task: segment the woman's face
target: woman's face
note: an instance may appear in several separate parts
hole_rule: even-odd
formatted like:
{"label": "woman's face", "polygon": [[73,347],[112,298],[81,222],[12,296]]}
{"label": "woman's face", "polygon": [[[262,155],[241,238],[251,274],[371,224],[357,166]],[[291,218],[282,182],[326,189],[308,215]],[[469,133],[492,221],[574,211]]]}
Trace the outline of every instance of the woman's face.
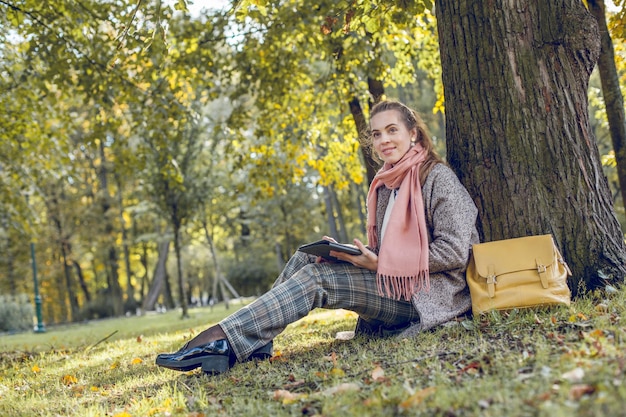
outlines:
{"label": "woman's face", "polygon": [[406,153],[410,148],[417,135],[416,129],[408,130],[403,120],[400,112],[396,110],[387,110],[373,116],[370,120],[370,125],[374,149],[382,160],[386,163],[393,164],[397,163]]}

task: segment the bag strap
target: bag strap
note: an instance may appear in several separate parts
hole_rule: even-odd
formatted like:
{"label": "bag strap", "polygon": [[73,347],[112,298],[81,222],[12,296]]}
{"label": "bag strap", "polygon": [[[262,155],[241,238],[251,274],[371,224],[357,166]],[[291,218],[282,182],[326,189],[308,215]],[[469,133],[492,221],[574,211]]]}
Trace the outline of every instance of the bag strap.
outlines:
{"label": "bag strap", "polygon": [[549,271],[546,265],[538,258],[536,258],[536,262],[537,268],[541,282],[542,288],[547,289],[549,285],[548,284],[549,279],[547,274],[551,274],[551,268]]}
{"label": "bag strap", "polygon": [[494,298],[495,296],[495,285],[497,284],[495,270],[495,265],[493,264],[489,264],[488,267],[487,281],[488,293],[490,298]]}

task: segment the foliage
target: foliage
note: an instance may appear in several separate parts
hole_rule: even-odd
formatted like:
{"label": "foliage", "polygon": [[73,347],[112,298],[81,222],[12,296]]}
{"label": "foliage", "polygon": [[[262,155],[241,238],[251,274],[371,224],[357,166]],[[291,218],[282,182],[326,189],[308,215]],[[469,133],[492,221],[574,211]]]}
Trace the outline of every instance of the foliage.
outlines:
{"label": "foliage", "polygon": [[33,328],[34,309],[27,296],[23,294],[18,296],[12,296],[0,295],[0,331],[5,332],[13,332],[27,330]]}
{"label": "foliage", "polygon": [[287,416],[297,414],[363,416],[387,415],[466,416],[504,415],[513,417],[530,415],[577,416],[621,415],[626,395],[622,381],[624,377],[624,330],[621,325],[626,309],[626,294],[622,288],[607,294],[589,294],[567,307],[513,311],[507,314],[490,314],[441,327],[413,338],[340,340],[337,333],[354,329],[355,317],[351,312],[318,310],[291,326],[275,340],[275,353],[270,361],[241,363],[222,376],[205,376],[199,371],[180,373],[156,367],[153,360],[157,352],[175,350],[196,333],[227,313],[221,306],[211,313],[209,308],[191,310],[191,320],[181,321],[177,312],[113,320],[52,330],[45,334],[11,336],[13,349],[5,347],[0,364],[0,411],[4,415],[102,415],[123,416],[158,415],[186,416],[217,415],[266,415]]}

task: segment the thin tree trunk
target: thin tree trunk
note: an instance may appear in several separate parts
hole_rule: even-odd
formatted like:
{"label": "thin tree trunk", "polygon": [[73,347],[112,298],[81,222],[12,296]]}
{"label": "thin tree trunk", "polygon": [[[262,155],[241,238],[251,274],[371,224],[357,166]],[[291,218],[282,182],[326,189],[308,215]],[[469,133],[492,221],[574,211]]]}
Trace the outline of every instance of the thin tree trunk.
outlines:
{"label": "thin tree trunk", "polygon": [[140,303],[143,305],[145,298],[145,289],[148,284],[149,277],[148,276],[148,255],[147,244],[143,242],[142,247],[142,252],[140,256],[140,261],[143,267],[144,273],[141,278],[140,291]]}
{"label": "thin tree trunk", "polygon": [[121,287],[119,283],[118,268],[118,257],[113,235],[114,230],[109,211],[111,207],[111,197],[108,190],[108,178],[107,161],[105,149],[102,139],[99,144],[99,150],[101,161],[98,173],[100,184],[100,200],[105,234],[108,239],[108,255],[107,260],[109,276],[108,282],[109,288],[109,293],[112,299],[114,313],[117,317],[123,314],[123,303]]}
{"label": "thin tree trunk", "polygon": [[436,7],[446,106],[446,128],[448,160],[468,189],[479,209],[479,225],[482,241],[488,241],[534,234],[552,233],[573,273],[570,286],[574,294],[614,281],[623,282],[626,271],[626,251],[621,230],[616,218],[607,182],[603,175],[597,145],[589,124],[587,105],[587,88],[589,77],[601,49],[596,21],[578,0],[535,2],[437,0]]}
{"label": "thin tree trunk", "polygon": [[142,308],[145,311],[153,311],[160,295],[162,293],[167,273],[166,268],[167,258],[168,258],[170,242],[165,240],[158,243],[158,258],[154,270],[152,283],[143,301]]}
{"label": "thin tree trunk", "polygon": [[373,158],[371,152],[373,151],[366,145],[368,141],[368,124],[358,97],[354,97],[349,103],[349,107],[356,126],[357,133],[359,138],[360,146],[361,151],[369,185],[372,181],[378,168],[378,163]]}
{"label": "thin tree trunk", "polygon": [[619,77],[616,67],[612,40],[608,31],[605,14],[605,4],[603,0],[588,0],[589,9],[598,23],[601,40],[601,48],[598,65],[610,134],[617,164],[617,170],[623,205],[626,209],[626,121],[623,97],[620,90]]}
{"label": "thin tree trunk", "polygon": [[328,186],[324,186],[323,189],[324,194],[324,198],[327,214],[327,218],[329,230],[329,236],[339,240],[338,230],[337,228],[336,219],[334,213],[334,208],[332,203],[332,199],[330,194],[330,190]]}
{"label": "thin tree trunk", "polygon": [[74,286],[69,265],[68,254],[70,251],[68,242],[69,238],[65,236],[65,230],[61,219],[59,199],[57,195],[53,195],[50,199],[48,206],[48,213],[51,223],[54,225],[57,236],[57,241],[60,251],[60,260],[63,266],[63,274],[65,282],[66,292],[69,301],[70,309],[70,317],[68,317],[70,321],[76,319],[79,309],[78,300],[74,290]]}
{"label": "thin tree trunk", "polygon": [[174,241],[176,260],[177,269],[178,287],[178,296],[181,309],[181,318],[187,318],[189,317],[187,304],[185,283],[182,266],[181,255],[181,249],[180,234],[181,224],[174,224]]}
{"label": "thin tree trunk", "polygon": [[[350,111],[354,120],[361,147],[362,156],[366,170],[368,185],[372,182],[376,173],[380,167],[380,163],[372,156],[372,149],[364,144],[368,143],[369,126],[358,97],[353,97],[349,104]],[[368,89],[371,98],[368,103],[370,108],[384,97],[384,86],[382,81],[368,77]]]}
{"label": "thin tree trunk", "polygon": [[332,203],[336,210],[337,216],[336,216],[339,227],[338,230],[338,237],[341,242],[348,242],[349,237],[347,236],[347,232],[343,215],[342,207],[339,203],[336,191],[332,186],[329,186],[329,190],[330,196]]}
{"label": "thin tree trunk", "polygon": [[126,275],[126,296],[129,305],[135,304],[134,294],[135,290],[132,281],[132,272],[130,262],[130,251],[128,241],[128,231],[126,225],[126,221],[124,217],[124,208],[122,194],[122,184],[119,175],[115,174],[114,177],[116,181],[117,189],[117,195],[119,214],[120,225],[122,234],[122,242],[124,258],[124,262]]}
{"label": "thin tree trunk", "polygon": [[230,298],[227,293],[225,288],[224,283],[222,279],[219,279],[219,285],[220,291],[222,295],[225,305],[225,309],[228,310],[230,306]]}
{"label": "thin tree trunk", "polygon": [[80,265],[77,261],[73,260],[72,263],[76,272],[80,286],[86,301],[88,302],[91,301],[91,295],[83,275],[81,266]]}
{"label": "thin tree trunk", "polygon": [[355,200],[358,213],[360,221],[360,231],[363,236],[366,236],[366,225],[367,221],[366,216],[366,197],[364,189],[362,184],[352,184],[353,189],[355,192]]}
{"label": "thin tree trunk", "polygon": [[226,283],[236,297],[240,297],[231,285],[222,274],[220,266],[214,244],[210,233],[209,233],[207,221],[203,219],[202,223],[205,234],[206,239],[208,244],[214,264],[214,278],[212,292],[212,294],[215,298],[217,295],[218,285],[224,300],[227,310],[229,307],[229,298],[226,292],[224,287],[224,283]]}

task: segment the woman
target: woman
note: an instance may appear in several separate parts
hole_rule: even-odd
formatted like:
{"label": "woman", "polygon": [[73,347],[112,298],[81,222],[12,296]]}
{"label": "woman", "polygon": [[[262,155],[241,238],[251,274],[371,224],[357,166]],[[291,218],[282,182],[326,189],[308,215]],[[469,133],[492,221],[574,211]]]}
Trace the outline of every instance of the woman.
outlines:
{"label": "woman", "polygon": [[196,336],[175,353],[157,355],[157,365],[184,372],[199,367],[207,373],[219,373],[227,370],[238,361],[271,356],[272,341],[289,324],[305,316],[315,308],[347,309],[356,312],[359,316],[355,333],[382,336],[399,334],[408,335],[434,327],[467,312],[472,307],[464,276],[471,245],[479,241],[475,225],[477,210],[470,197],[455,175],[436,153],[422,121],[415,112],[399,102],[383,101],[372,108],[370,118],[371,146],[384,163],[371,185],[368,195],[368,247],[356,238],[353,243],[362,251],[361,255],[330,252],[347,263],[322,262],[314,256],[296,252],[288,262],[269,292]]}

